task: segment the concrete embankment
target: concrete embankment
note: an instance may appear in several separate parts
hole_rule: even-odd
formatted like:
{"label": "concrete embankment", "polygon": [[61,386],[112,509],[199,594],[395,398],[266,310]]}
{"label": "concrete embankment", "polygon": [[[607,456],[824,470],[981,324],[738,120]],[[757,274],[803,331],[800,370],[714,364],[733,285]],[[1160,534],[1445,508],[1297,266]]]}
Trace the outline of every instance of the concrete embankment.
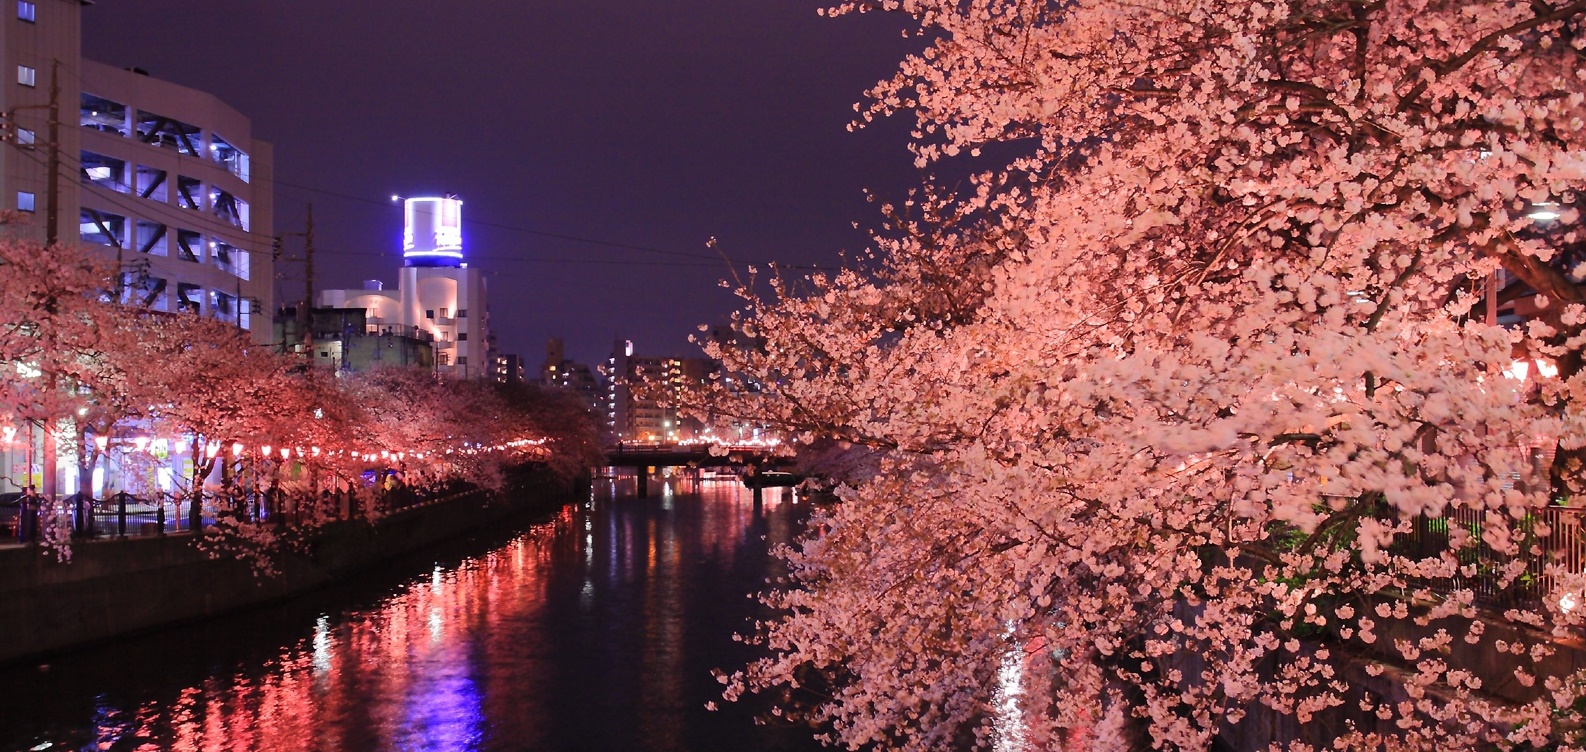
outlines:
{"label": "concrete embankment", "polygon": [[0,663],[7,663],[158,626],[206,618],[302,593],[396,556],[455,537],[474,528],[537,512],[553,511],[573,497],[569,488],[538,479],[522,483],[503,500],[488,500],[484,493],[398,512],[371,524],[359,521],[334,523],[317,532],[302,550],[285,550],[280,556],[277,576],[258,576],[250,564],[232,559],[212,559],[196,548],[189,534],[74,543],[71,562],[60,563],[34,546],[0,548]]}

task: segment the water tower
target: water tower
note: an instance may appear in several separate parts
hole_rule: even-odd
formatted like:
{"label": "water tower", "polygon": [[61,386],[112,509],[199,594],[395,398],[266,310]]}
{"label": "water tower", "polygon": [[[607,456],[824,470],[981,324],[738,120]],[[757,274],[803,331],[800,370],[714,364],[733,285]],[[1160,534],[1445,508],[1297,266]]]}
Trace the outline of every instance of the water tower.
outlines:
{"label": "water tower", "polygon": [[462,200],[449,195],[442,197],[405,198],[404,205],[403,251],[405,267],[461,267],[463,263],[461,217]]}

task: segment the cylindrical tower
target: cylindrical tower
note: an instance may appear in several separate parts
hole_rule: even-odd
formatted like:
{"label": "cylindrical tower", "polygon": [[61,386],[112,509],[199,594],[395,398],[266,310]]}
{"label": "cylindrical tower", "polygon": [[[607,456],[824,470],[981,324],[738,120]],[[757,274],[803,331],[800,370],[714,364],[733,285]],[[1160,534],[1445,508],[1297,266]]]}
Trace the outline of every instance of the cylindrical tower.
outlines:
{"label": "cylindrical tower", "polygon": [[411,267],[458,267],[462,265],[461,200],[451,196],[408,198],[404,200],[404,219],[403,250],[405,265]]}

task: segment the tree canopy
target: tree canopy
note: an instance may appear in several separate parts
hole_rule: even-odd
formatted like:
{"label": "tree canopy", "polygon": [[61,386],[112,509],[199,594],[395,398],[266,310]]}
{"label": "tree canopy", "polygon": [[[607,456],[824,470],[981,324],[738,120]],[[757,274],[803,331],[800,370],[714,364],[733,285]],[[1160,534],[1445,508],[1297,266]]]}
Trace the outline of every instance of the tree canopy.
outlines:
{"label": "tree canopy", "polygon": [[[1586,181],[1586,3],[1384,0],[888,1],[844,3],[833,12],[898,12],[915,19],[923,48],[871,91],[859,120],[912,112],[916,160],[929,171],[974,173],[958,184],[936,181],[885,208],[869,266],[742,290],[748,305],[737,326],[760,346],[714,353],[765,385],[759,408],[787,429],[882,451],[883,472],[858,480],[788,556],[793,580],[767,598],[783,612],[760,636],[774,654],[733,677],[729,692],[784,690],[784,709],[829,725],[834,742],[923,751],[970,739],[1056,746],[1206,748],[1213,734],[1257,706],[1304,721],[1334,706],[1393,727],[1397,744],[1423,749],[1545,742],[1578,733],[1581,677],[1548,668],[1549,640],[1580,625],[1580,574],[1546,563],[1549,532],[1534,510],[1577,501],[1582,489],[1583,297],[1580,191]],[[1483,617],[1535,630],[1522,645],[1436,630],[1480,616],[1477,588],[1510,589],[1529,571],[1547,573],[1546,597]],[[1405,672],[1409,701],[1359,699],[1343,676],[1338,652],[1370,655]],[[1457,654],[1511,648],[1522,698],[1495,699]],[[1364,724],[1343,744],[1387,745]]]}

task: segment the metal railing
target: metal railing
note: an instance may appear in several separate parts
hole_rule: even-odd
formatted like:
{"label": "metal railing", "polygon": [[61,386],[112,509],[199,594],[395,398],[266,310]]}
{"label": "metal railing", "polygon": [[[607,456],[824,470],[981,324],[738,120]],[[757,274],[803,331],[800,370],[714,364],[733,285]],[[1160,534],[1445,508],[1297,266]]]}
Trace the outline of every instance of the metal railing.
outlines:
{"label": "metal railing", "polygon": [[0,511],[0,543],[34,543],[40,540],[42,527],[51,507],[70,519],[73,538],[84,540],[151,537],[191,531],[195,519],[200,528],[214,526],[217,514],[247,521],[293,527],[368,516],[376,516],[442,504],[478,493],[478,489],[462,482],[415,487],[401,486],[388,489],[374,486],[322,492],[318,494],[289,494],[270,489],[227,497],[206,496],[199,515],[194,518],[191,500],[162,492],[147,497],[120,492],[98,500],[82,495],[66,497],[52,505],[40,497],[26,497],[17,505]]}

